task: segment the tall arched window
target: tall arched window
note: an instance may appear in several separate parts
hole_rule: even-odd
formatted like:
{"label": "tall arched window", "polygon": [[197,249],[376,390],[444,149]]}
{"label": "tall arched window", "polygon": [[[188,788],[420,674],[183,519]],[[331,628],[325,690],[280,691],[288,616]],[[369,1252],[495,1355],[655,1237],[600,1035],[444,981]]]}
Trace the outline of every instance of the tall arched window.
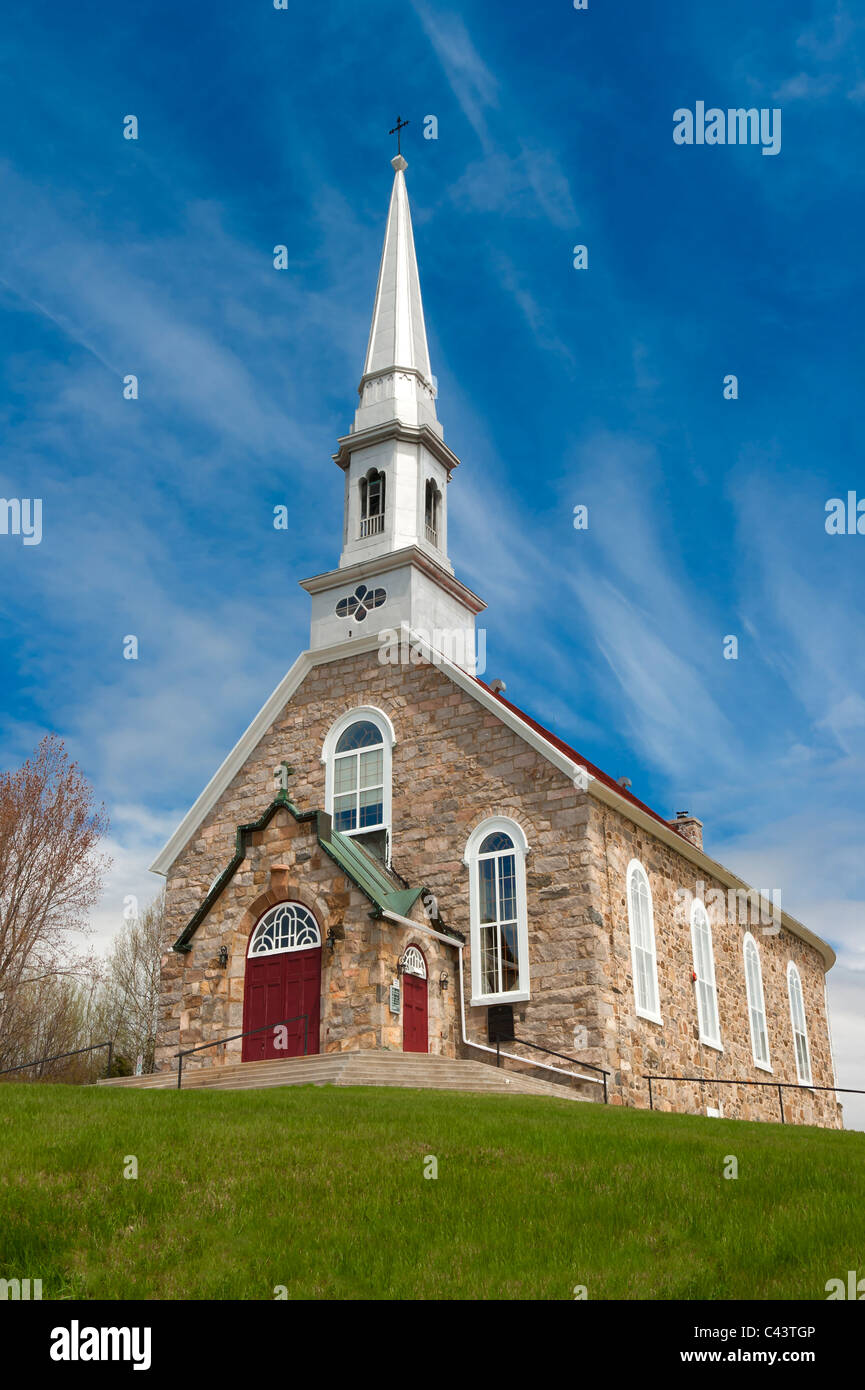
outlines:
{"label": "tall arched window", "polygon": [[387,862],[391,812],[391,765],[394,736],[392,724],[383,712],[371,707],[361,707],[345,715],[333,725],[326,738],[323,753],[326,769],[325,806],[332,817],[335,830],[358,839],[379,858]]}
{"label": "tall arched window", "polygon": [[384,528],[385,498],[385,475],[383,471],[372,470],[360,480],[361,524],[360,534],[361,538],[381,533]]}
{"label": "tall arched window", "polygon": [[639,1016],[658,1023],[662,1022],[660,1014],[652,897],[648,878],[641,863],[635,859],[630,861],[627,871],[627,896],[636,1012]]}
{"label": "tall arched window", "polygon": [[811,1086],[812,1082],[811,1066],[801,979],[796,965],[792,961],[788,963],[787,973],[788,991],[797,1070],[797,1079],[800,1084]]}
{"label": "tall arched window", "polygon": [[705,906],[702,902],[695,900],[692,907],[691,919],[692,944],[700,1042],[721,1050],[721,1043],[711,928]]}
{"label": "tall arched window", "polygon": [[434,546],[439,546],[441,498],[441,493],[434,479],[428,479],[425,488],[425,539]]}
{"label": "tall arched window", "polygon": [[765,1007],[760,959],[756,942],[751,934],[747,932],[743,945],[745,975],[753,1058],[756,1065],[762,1069],[771,1071]]}
{"label": "tall arched window", "polygon": [[469,837],[464,861],[469,866],[472,976],[472,1005],[529,999],[529,975],[525,867],[528,845],[523,831],[517,823],[503,818],[491,818],[476,828]]}

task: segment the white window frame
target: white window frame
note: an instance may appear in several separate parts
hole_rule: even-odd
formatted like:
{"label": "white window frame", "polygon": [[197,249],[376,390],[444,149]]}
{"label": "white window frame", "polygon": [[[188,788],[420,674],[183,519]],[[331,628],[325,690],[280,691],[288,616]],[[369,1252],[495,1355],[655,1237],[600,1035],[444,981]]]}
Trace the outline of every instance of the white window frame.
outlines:
{"label": "white window frame", "polygon": [[[791,959],[787,967],[787,983],[794,1051],[796,1063],[797,1081],[802,1085],[809,1087],[813,1085],[813,1078],[803,992],[800,973],[795,963]],[[804,1044],[806,1067],[805,1072],[800,1065],[799,1049],[797,1045],[797,1036],[801,1036]],[[796,1015],[797,1009],[794,1005],[794,982],[797,995],[798,1010],[801,1015],[801,1028],[797,1027]]]}
{"label": "white window frame", "polygon": [[426,981],[428,977],[426,958],[420,948],[414,944],[410,944],[405,950],[401,959],[402,963],[402,974],[407,975],[413,975]]}
{"label": "white window frame", "polygon": [[[633,989],[635,1006],[635,1011],[638,1017],[657,1024],[664,1024],[660,1009],[660,999],[658,979],[656,938],[654,929],[653,898],[647,872],[639,859],[632,859],[628,864],[626,878],[626,893],[631,953]],[[637,965],[637,947],[634,914],[632,900],[632,883],[638,876],[643,882],[647,892],[649,933],[651,944],[651,962],[657,1008],[653,1010],[640,1002],[637,987],[639,976]]]}
{"label": "white window frame", "polygon": [[[472,831],[467,842],[463,860],[469,870],[470,898],[471,1006],[487,1006],[499,1003],[525,1002],[530,999],[530,983],[525,860],[530,849],[524,831],[518,823],[506,817],[493,817],[485,820]],[[479,849],[487,836],[497,832],[508,835],[514,846],[516,888],[518,975],[519,989],[493,994],[480,994],[477,986],[483,977],[481,962],[480,899],[479,880]]]}
{"label": "white window frame", "polygon": [[347,712],[334,722],[326,736],[323,747],[321,760],[325,767],[325,811],[332,817],[334,813],[335,760],[338,741],[344,732],[354,723],[366,721],[375,725],[382,735],[383,761],[382,821],[374,826],[366,826],[339,832],[349,837],[362,836],[382,829],[386,832],[389,862],[390,852],[392,805],[392,751],[396,741],[393,725],[385,713],[376,707],[360,706]]}
{"label": "white window frame", "polygon": [[[385,469],[372,466],[359,480],[359,503],[360,519],[359,538],[363,539],[382,534],[384,530],[388,487]],[[369,510],[369,496],[371,485],[380,479],[379,498],[379,505],[375,513]]]}
{"label": "white window frame", "polygon": [[[296,900],[286,900],[267,910],[256,923],[250,934],[247,950],[247,958],[258,959],[268,956],[316,948],[322,946],[321,929],[314,913],[304,904]],[[270,919],[275,917],[287,908],[300,909],[295,915],[309,920],[305,922],[305,930],[314,929],[317,939],[287,946],[280,946],[263,950],[254,950],[257,938]]]}
{"label": "white window frame", "polygon": [[424,492],[424,536],[429,543],[438,547],[441,539],[441,523],[442,495],[441,490],[435,478],[429,476],[426,481]]}
{"label": "white window frame", "polygon": [[[700,1042],[721,1052],[725,1051],[721,1039],[719,1008],[715,972],[712,931],[707,909],[701,900],[695,898],[691,910],[691,930],[694,982]],[[701,984],[709,988],[713,1000],[716,1031],[713,1036],[707,1027],[701,1000]],[[699,919],[704,924],[708,971],[704,979],[701,969],[702,964],[698,947]]]}
{"label": "white window frame", "polygon": [[[753,1059],[755,1066],[771,1074],[773,1070],[771,1063],[771,1057],[762,973],[762,965],[758,946],[752,934],[747,932],[743,941],[743,966],[745,977],[747,1007]],[[764,1060],[758,1053],[753,1021],[754,1011],[762,1015],[764,1036],[766,1041],[766,1054]],[[759,993],[758,1001],[754,1001],[748,967],[748,946],[753,948],[756,965],[756,982]]]}

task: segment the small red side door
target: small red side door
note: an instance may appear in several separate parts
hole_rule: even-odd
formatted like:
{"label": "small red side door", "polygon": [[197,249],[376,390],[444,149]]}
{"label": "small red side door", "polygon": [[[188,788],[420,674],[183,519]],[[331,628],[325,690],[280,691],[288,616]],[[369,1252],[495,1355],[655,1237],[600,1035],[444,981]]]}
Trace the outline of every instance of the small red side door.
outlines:
{"label": "small red side door", "polygon": [[428,1053],[428,1008],[427,979],[412,974],[403,974],[403,1042],[404,1052]]}

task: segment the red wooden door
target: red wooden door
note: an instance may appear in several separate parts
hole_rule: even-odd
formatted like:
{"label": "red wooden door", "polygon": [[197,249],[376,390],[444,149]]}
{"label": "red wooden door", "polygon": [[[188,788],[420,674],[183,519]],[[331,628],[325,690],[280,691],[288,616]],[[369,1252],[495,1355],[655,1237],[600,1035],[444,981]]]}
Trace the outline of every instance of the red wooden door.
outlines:
{"label": "red wooden door", "polygon": [[[260,1028],[266,1029],[243,1039],[242,1061],[283,1058],[304,1055],[304,1023],[302,1018],[283,1029],[269,1031],[265,1025],[277,1025],[283,1020],[308,1014],[307,1054],[316,1054],[319,1050],[321,971],[321,947],[248,957],[245,977],[243,1033]],[[275,1046],[284,1040],[286,1047]]]}
{"label": "red wooden door", "polygon": [[403,1047],[406,1052],[428,1053],[428,1006],[427,979],[411,974],[403,974]]}

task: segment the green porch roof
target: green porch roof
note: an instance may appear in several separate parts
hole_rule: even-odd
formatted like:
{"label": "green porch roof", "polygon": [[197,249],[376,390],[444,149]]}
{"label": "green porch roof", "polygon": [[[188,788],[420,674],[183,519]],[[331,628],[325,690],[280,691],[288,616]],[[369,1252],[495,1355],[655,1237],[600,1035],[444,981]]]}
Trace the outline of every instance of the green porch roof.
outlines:
{"label": "green porch roof", "polygon": [[[390,872],[353,838],[333,829],[331,816],[320,810],[305,812],[298,811],[285,792],[280,792],[257,820],[237,827],[235,853],[231,861],[213,883],[205,898],[171,948],[180,953],[190,952],[192,936],[245,858],[249,840],[254,833],[265,828],[280,808],[288,810],[299,823],[315,820],[318,841],[322,848],[373,903],[377,915],[389,910],[405,917],[416,901],[426,891],[423,886],[416,888],[400,887],[397,876]],[[439,921],[436,928],[457,941],[465,940],[461,933]]]}
{"label": "green porch roof", "polygon": [[423,887],[400,889],[384,867],[353,838],[333,829],[331,816],[323,812],[317,812],[318,824],[318,840],[322,847],[379,909],[406,915],[417,900],[425,891]]}

